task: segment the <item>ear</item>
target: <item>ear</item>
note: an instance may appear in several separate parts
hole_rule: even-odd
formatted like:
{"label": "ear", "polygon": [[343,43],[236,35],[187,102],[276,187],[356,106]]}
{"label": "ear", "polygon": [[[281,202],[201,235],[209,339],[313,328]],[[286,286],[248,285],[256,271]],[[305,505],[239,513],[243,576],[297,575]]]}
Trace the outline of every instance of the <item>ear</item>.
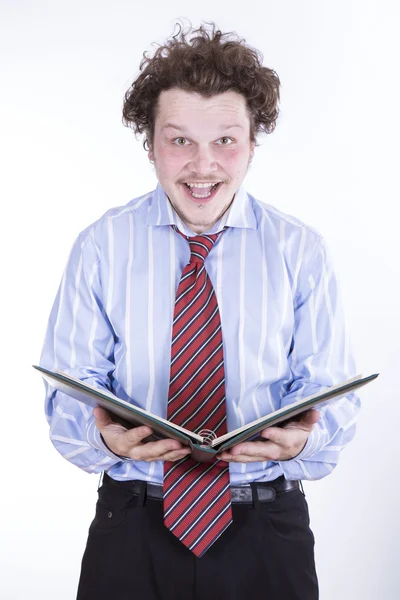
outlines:
{"label": "ear", "polygon": [[147,152],[149,161],[153,163],[154,161],[154,157],[153,150],[148,140],[148,136],[147,135],[143,143],[143,145],[144,148]]}

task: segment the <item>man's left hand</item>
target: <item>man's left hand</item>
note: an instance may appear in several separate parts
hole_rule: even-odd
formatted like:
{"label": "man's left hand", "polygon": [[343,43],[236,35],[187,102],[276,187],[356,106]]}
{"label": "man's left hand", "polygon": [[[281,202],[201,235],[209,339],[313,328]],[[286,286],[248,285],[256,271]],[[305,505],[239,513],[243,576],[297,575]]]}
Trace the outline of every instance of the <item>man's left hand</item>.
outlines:
{"label": "man's left hand", "polygon": [[217,459],[223,460],[227,462],[237,462],[244,463],[249,462],[280,461],[289,460],[295,457],[302,451],[313,428],[319,417],[318,411],[314,410],[310,410],[303,414],[299,421],[292,421],[282,427],[269,427],[260,432],[260,436],[265,439],[261,441],[245,442],[241,443],[234,447],[217,455]]}

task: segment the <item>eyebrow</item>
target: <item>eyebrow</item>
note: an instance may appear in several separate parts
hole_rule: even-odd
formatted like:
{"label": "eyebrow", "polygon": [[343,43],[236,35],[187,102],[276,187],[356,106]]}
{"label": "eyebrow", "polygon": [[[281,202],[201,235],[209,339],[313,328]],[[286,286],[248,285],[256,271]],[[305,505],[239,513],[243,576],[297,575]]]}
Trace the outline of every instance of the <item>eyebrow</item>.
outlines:
{"label": "eyebrow", "polygon": [[[186,132],[188,131],[186,127],[182,125],[182,126],[169,122],[168,122],[163,126],[162,130],[171,128],[179,131]],[[223,124],[219,127],[221,131],[225,131],[234,128],[238,128],[243,129],[243,126],[238,124],[234,124],[228,125]]]}

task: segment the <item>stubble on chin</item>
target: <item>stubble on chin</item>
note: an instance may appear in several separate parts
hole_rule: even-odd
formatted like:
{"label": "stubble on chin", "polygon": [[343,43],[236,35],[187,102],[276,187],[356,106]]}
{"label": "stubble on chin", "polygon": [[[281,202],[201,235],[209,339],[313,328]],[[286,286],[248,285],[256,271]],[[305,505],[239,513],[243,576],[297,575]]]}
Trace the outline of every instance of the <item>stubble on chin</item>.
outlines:
{"label": "stubble on chin", "polygon": [[194,215],[189,216],[182,212],[178,207],[174,205],[169,196],[167,196],[168,200],[175,211],[188,228],[195,232],[197,231],[195,230],[201,228],[203,232],[211,228],[214,224],[220,220],[230,207],[232,203],[235,196],[233,196],[232,200],[222,210],[215,218],[211,214],[208,219],[202,212],[206,209],[207,205],[198,205],[198,218],[194,219]]}
{"label": "stubble on chin", "polygon": [[198,218],[193,218],[193,215],[190,216],[181,211],[170,201],[171,204],[175,211],[183,222],[184,222],[187,227],[195,232],[197,228],[201,228],[204,232],[205,231],[210,228],[217,219],[211,222],[205,216],[201,214],[203,209],[199,207],[198,210],[199,213]]}

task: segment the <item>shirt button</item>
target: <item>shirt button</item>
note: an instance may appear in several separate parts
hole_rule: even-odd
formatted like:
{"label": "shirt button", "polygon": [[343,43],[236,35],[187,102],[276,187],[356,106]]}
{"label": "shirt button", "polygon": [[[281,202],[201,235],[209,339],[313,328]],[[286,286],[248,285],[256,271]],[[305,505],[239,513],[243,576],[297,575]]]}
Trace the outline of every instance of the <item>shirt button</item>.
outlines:
{"label": "shirt button", "polygon": [[113,513],[110,511],[108,513],[108,518],[112,518]]}

